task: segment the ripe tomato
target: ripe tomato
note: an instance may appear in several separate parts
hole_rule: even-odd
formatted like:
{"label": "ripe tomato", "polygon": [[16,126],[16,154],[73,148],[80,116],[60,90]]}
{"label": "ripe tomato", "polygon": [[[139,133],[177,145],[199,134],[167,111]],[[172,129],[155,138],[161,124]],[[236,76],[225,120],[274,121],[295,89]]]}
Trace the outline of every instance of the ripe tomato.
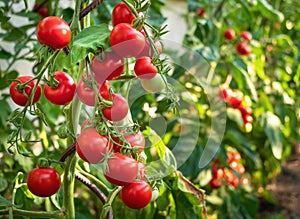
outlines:
{"label": "ripe tomato", "polygon": [[[90,81],[87,81],[86,77],[85,77],[81,79],[80,80],[77,86],[76,90],[78,97],[82,103],[83,103],[89,106],[95,106],[95,95],[94,90],[92,86]],[[109,90],[110,88],[109,81],[106,81],[104,82],[101,87],[98,83],[98,90],[100,95],[106,99],[109,99]]]}
{"label": "ripe tomato", "polygon": [[46,84],[44,88],[44,93],[47,100],[54,104],[59,105],[64,105],[70,102],[73,98],[75,94],[76,89],[76,85],[72,77],[68,74],[64,72],[56,72],[54,73],[54,77],[58,82],[58,86],[54,88],[50,87],[50,85]]}
{"label": "ripe tomato", "polygon": [[128,103],[126,99],[120,95],[118,94],[113,93],[112,96],[112,106],[110,107],[104,108],[103,107],[102,112],[105,118],[111,121],[120,121],[125,118],[128,113],[129,109]]}
{"label": "ripe tomato", "polygon": [[249,106],[244,106],[242,105],[238,108],[243,116],[246,115],[251,115],[252,113],[253,112],[251,107]]}
{"label": "ripe tomato", "polygon": [[164,80],[166,80],[164,75],[158,74],[156,74],[153,78],[149,79],[141,79],[141,84],[144,89],[149,92],[158,92],[162,91],[166,88],[166,84]]}
{"label": "ripe tomato", "polygon": [[136,57],[142,52],[144,48],[146,43],[144,35],[139,31],[133,28],[130,24],[124,23],[120,23],[113,28],[110,34],[110,43],[113,49],[119,56],[124,57]]}
{"label": "ripe tomato", "polygon": [[252,124],[253,122],[253,117],[250,115],[247,114],[242,116],[244,123],[248,123]]}
{"label": "ripe tomato", "polygon": [[136,178],[138,174],[138,162],[132,158],[125,155],[119,153],[115,153],[114,155],[113,153],[113,157],[109,158],[107,164],[108,164],[108,168],[104,174],[107,180],[111,183],[115,185],[124,186],[128,184],[133,182]]}
{"label": "ripe tomato", "polygon": [[[145,145],[145,139],[143,133],[139,130],[137,133],[133,134],[126,135],[126,132],[124,137],[127,142],[133,147],[137,147],[138,150],[141,151],[144,149]],[[115,152],[120,152],[121,148],[121,146],[120,146],[116,144],[115,143],[113,147]],[[115,139],[119,144],[123,144],[122,143],[121,139]]]}
{"label": "ripe tomato", "polygon": [[202,7],[199,7],[196,11],[196,15],[197,17],[201,17],[205,14],[206,10]]}
{"label": "ripe tomato", "polygon": [[114,8],[112,12],[112,22],[113,26],[115,26],[120,23],[126,23],[131,24],[134,19],[136,18],[132,11],[128,7],[124,2],[119,2]]}
{"label": "ripe tomato", "polygon": [[233,95],[233,93],[232,89],[228,88],[223,88],[222,90],[221,88],[220,95],[227,103],[229,100],[230,100]]}
{"label": "ripe tomato", "polygon": [[227,40],[233,40],[235,37],[235,31],[232,29],[227,29],[224,33],[224,38]]}
{"label": "ripe tomato", "polygon": [[40,21],[40,23],[38,24],[36,32],[38,41],[42,44],[45,44],[53,48],[54,50],[61,49],[67,46],[71,39],[71,30],[68,24],[61,18],[53,16],[49,16]]}
{"label": "ripe tomato", "polygon": [[238,108],[241,104],[243,100],[243,96],[239,93],[234,93],[229,100],[229,105],[234,108]]}
{"label": "ripe tomato", "polygon": [[240,35],[240,37],[246,41],[250,42],[252,39],[252,34],[248,31],[243,31]]}
{"label": "ripe tomato", "polygon": [[34,168],[29,174],[27,178],[27,184],[28,188],[34,195],[42,197],[48,197],[53,195],[54,194],[59,190],[61,182],[60,176],[58,172],[55,169],[51,168]]}
{"label": "ripe tomato", "polygon": [[22,84],[32,79],[34,77],[30,76],[21,76],[15,79],[17,81],[13,81],[10,86],[10,95],[13,101],[17,104],[21,106],[25,106],[27,104],[32,105],[36,103],[40,98],[42,93],[42,89],[40,85],[38,85],[33,97],[32,102],[30,103],[28,103],[29,98],[31,94],[36,83],[35,81],[30,81],[22,90],[18,90],[17,86],[20,84]]}
{"label": "ripe tomato", "polygon": [[242,42],[238,43],[236,48],[238,53],[241,55],[245,55],[247,56],[251,54],[252,50],[251,46],[245,43],[245,42]]}
{"label": "ripe tomato", "polygon": [[87,128],[79,135],[76,141],[76,150],[80,158],[85,161],[89,163],[96,164],[100,162],[103,158],[105,153],[109,151],[111,147],[108,143],[108,138],[105,136],[100,135],[97,131],[96,128]]}
{"label": "ripe tomato", "polygon": [[146,56],[139,57],[136,61],[134,68],[135,73],[139,78],[144,79],[149,79],[154,78],[158,71],[156,67],[152,62],[152,60],[150,57]]}
{"label": "ripe tomato", "polygon": [[139,209],[143,208],[147,206],[151,200],[152,196],[152,191],[151,187],[147,182],[143,181],[139,181],[137,182],[133,182],[122,188],[121,193],[121,197],[124,204],[130,208],[135,209]]}
{"label": "ripe tomato", "polygon": [[102,55],[104,55],[104,59],[103,60],[99,60],[95,55],[93,58],[91,64],[92,71],[94,72],[95,80],[100,84],[104,83],[105,80],[111,80],[117,78],[123,73],[124,69],[124,64],[123,60],[118,57],[114,52],[106,52]]}
{"label": "ripe tomato", "polygon": [[242,176],[240,179],[240,184],[243,185],[248,185],[249,184],[249,180],[246,176]]}
{"label": "ripe tomato", "polygon": [[47,17],[49,12],[48,11],[48,6],[47,8],[46,4],[44,4],[41,6],[40,7],[40,3],[36,2],[34,5],[33,10],[34,11],[38,14],[43,17]]}

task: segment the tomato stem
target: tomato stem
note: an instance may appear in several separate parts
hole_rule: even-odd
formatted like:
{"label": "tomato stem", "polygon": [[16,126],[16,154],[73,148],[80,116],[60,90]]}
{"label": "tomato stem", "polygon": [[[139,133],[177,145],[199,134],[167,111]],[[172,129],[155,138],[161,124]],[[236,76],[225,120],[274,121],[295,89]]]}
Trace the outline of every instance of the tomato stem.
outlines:
{"label": "tomato stem", "polygon": [[31,211],[19,209],[12,207],[8,208],[10,209],[6,209],[0,210],[0,215],[6,215],[11,213],[9,212],[13,212],[10,214],[13,216],[22,216],[32,218],[49,218],[60,219],[64,219],[65,217],[63,212],[59,211],[47,211],[49,212],[43,211]]}
{"label": "tomato stem", "polygon": [[103,207],[101,214],[100,219],[106,219],[108,213],[115,198],[121,190],[123,187],[121,186],[116,187],[114,190],[112,191],[108,197],[108,199],[106,203]]}

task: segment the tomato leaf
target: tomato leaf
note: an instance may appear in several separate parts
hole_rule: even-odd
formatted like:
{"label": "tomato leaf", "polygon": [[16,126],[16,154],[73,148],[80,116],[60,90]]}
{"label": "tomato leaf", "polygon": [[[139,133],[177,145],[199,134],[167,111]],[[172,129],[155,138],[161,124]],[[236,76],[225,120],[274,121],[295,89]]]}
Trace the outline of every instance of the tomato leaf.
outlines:
{"label": "tomato leaf", "polygon": [[281,159],[283,150],[283,142],[282,144],[283,138],[283,134],[281,129],[282,125],[282,124],[279,118],[274,114],[270,112],[267,112],[262,115],[261,125],[265,128],[264,129],[265,133],[267,136],[271,144],[271,148],[274,156],[278,159]]}
{"label": "tomato leaf", "polygon": [[70,52],[70,58],[71,66],[75,65],[78,61],[82,60],[91,52],[96,54],[101,47],[102,51],[107,46],[110,33],[108,26],[103,24],[104,25],[99,25],[91,26],[82,30],[81,32],[74,37],[73,45]]}
{"label": "tomato leaf", "polygon": [[257,3],[256,8],[260,11],[263,16],[273,21],[278,22],[282,22],[284,19],[284,14],[277,10],[270,4],[269,4],[267,0],[257,0]]}

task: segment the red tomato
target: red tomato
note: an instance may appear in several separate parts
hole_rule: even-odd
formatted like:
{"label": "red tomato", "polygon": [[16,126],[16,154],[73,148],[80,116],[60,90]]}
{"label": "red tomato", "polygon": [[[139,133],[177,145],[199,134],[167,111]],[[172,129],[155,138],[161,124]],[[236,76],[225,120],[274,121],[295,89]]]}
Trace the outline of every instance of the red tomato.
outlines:
{"label": "red tomato", "polygon": [[128,103],[126,99],[120,95],[118,94],[113,93],[112,96],[112,105],[111,107],[103,108],[102,111],[105,118],[111,121],[120,121],[126,117],[128,113],[129,109]]}
{"label": "red tomato", "polygon": [[252,34],[248,31],[243,31],[240,35],[240,37],[246,41],[250,42],[252,39]]}
{"label": "red tomato", "polygon": [[251,115],[252,113],[253,112],[251,107],[249,106],[245,106],[241,105],[239,108],[240,111],[243,116],[246,115]]}
{"label": "red tomato", "polygon": [[227,40],[233,40],[235,37],[235,31],[232,29],[227,29],[224,33],[224,38]]}
{"label": "red tomato", "polygon": [[42,89],[40,85],[38,85],[33,97],[32,102],[30,103],[28,103],[29,98],[31,94],[32,93],[36,83],[35,81],[31,81],[25,86],[23,90],[18,90],[17,87],[20,84],[22,84],[32,79],[34,77],[30,76],[21,76],[15,79],[18,81],[13,81],[10,86],[10,95],[13,101],[17,104],[21,106],[25,106],[27,104],[32,105],[36,103],[40,98],[42,93]]}
{"label": "red tomato", "polygon": [[76,89],[76,85],[72,77],[68,74],[64,72],[56,72],[54,73],[54,77],[58,82],[58,86],[54,88],[50,87],[50,85],[46,84],[44,88],[44,93],[47,100],[54,104],[59,105],[64,105],[72,101],[73,98],[75,94]]}
{"label": "red tomato", "polygon": [[136,18],[132,11],[128,7],[124,2],[119,2],[114,8],[112,12],[112,22],[113,26],[115,26],[120,23],[126,23],[131,24],[134,19]]}
{"label": "red tomato", "polygon": [[38,14],[43,17],[47,17],[48,15],[48,6],[47,8],[46,4],[44,4],[41,6],[40,7],[40,2],[39,4],[38,2],[34,4],[33,11],[34,11]]}
{"label": "red tomato", "polygon": [[136,57],[142,52],[144,48],[146,43],[144,35],[139,31],[133,28],[130,24],[124,23],[120,23],[113,28],[110,35],[110,43],[113,49],[119,56],[124,57]]}
{"label": "red tomato", "polygon": [[96,55],[93,58],[91,64],[92,71],[94,72],[95,80],[100,84],[101,84],[106,80],[111,80],[117,78],[123,73],[124,69],[124,64],[123,60],[118,57],[115,53],[111,52],[105,52],[103,55],[105,56],[103,60],[99,60]]}
{"label": "red tomato", "polygon": [[238,43],[236,48],[238,53],[241,55],[245,55],[247,56],[251,54],[252,50],[251,46],[245,43],[245,42],[242,42]]}
{"label": "red tomato", "polygon": [[137,181],[139,182],[134,182],[122,188],[121,193],[121,197],[124,204],[130,208],[135,209],[139,209],[143,208],[147,206],[151,200],[152,196],[152,191],[151,187],[147,182],[143,181]]}
{"label": "red tomato", "polygon": [[89,163],[96,164],[100,162],[104,157],[104,154],[110,151],[110,145],[108,145],[108,138],[105,136],[100,135],[97,131],[96,128],[86,128],[78,137],[76,143],[76,150],[80,158],[85,161]]}
{"label": "red tomato", "polygon": [[205,14],[206,10],[202,7],[199,7],[196,11],[196,15],[197,17],[201,17]]}
{"label": "red tomato", "polygon": [[55,169],[51,168],[34,168],[29,174],[27,178],[27,185],[29,190],[35,195],[42,197],[47,197],[51,196],[57,192],[59,190],[61,182],[60,176],[58,172]]}
{"label": "red tomato", "polygon": [[232,89],[228,88],[223,88],[220,92],[220,96],[227,102],[230,100],[233,95],[233,93]]}
{"label": "red tomato", "polygon": [[135,73],[139,78],[144,79],[149,79],[154,78],[158,71],[156,66],[152,63],[152,59],[150,57],[145,56],[138,58],[136,61],[134,68]]}
{"label": "red tomato", "polygon": [[240,163],[238,163],[236,169],[235,170],[241,175],[245,173],[245,169],[244,165],[243,165]]}
{"label": "red tomato", "polygon": [[108,164],[108,168],[104,174],[107,180],[111,183],[115,185],[124,186],[128,184],[133,182],[136,178],[138,174],[138,162],[132,158],[125,155],[119,153],[115,153],[114,155],[113,153],[113,157],[109,158],[107,164]]}
{"label": "red tomato", "polygon": [[250,115],[246,115],[242,116],[244,123],[248,123],[252,124],[253,122],[253,117]]}
{"label": "red tomato", "polygon": [[212,178],[210,182],[210,187],[213,189],[219,188],[222,184],[222,181],[216,178]]}
{"label": "red tomato", "polygon": [[[81,101],[83,103],[89,106],[95,106],[95,95],[94,90],[90,84],[88,84],[92,82],[86,80],[84,76],[79,82],[76,89],[78,97]],[[98,85],[98,90],[100,95],[106,99],[109,99],[109,90],[110,88],[109,81],[104,81],[106,82],[101,85],[103,86]]]}
{"label": "red tomato", "polygon": [[243,96],[242,95],[238,93],[234,93],[230,99],[229,100],[229,105],[234,108],[238,108],[241,104],[243,100]]}
{"label": "red tomato", "polygon": [[49,16],[40,21],[40,23],[38,24],[36,32],[38,41],[42,44],[45,44],[51,47],[55,50],[64,48],[68,45],[71,39],[71,34],[72,36],[71,30],[68,24],[61,18],[53,16]]}
{"label": "red tomato", "polygon": [[[144,149],[145,145],[145,139],[143,133],[139,130],[138,132],[134,134],[126,135],[124,137],[127,142],[133,147],[137,147],[139,151],[142,151]],[[113,147],[115,152],[120,152],[121,148],[121,146],[120,146],[116,144],[115,143]],[[122,141],[119,139],[114,139],[120,144],[122,144]]]}
{"label": "red tomato", "polygon": [[245,185],[249,184],[249,180],[246,176],[242,176],[240,179],[240,183],[241,185]]}

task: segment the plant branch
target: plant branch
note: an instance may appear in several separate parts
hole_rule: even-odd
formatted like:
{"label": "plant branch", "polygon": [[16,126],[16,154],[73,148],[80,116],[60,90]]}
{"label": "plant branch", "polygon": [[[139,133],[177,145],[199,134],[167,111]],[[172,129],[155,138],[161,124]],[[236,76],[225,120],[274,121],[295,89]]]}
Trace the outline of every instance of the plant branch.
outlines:
{"label": "plant branch", "polygon": [[[31,211],[19,209],[13,208],[9,208],[12,209],[14,215],[17,216],[21,216],[33,218],[47,218],[60,219],[64,219],[65,217],[64,213],[61,211],[53,211],[49,212],[43,211]],[[5,215],[9,214],[9,209],[3,209],[5,210],[0,210],[0,215]]]}

